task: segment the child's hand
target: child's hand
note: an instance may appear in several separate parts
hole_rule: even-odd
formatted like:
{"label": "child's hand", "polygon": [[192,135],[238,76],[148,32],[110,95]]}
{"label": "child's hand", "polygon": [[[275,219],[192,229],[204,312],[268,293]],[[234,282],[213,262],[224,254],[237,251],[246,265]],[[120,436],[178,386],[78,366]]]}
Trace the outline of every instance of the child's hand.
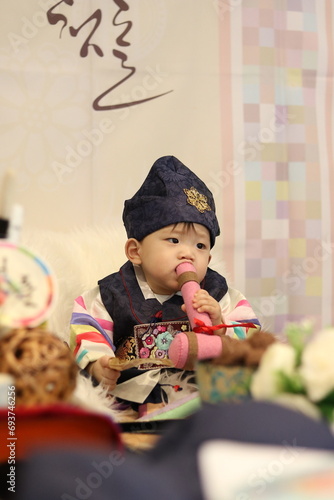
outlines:
{"label": "child's hand", "polygon": [[88,370],[91,376],[93,376],[98,382],[102,383],[104,387],[108,388],[108,390],[112,390],[116,387],[117,381],[120,375],[120,371],[109,368],[109,362],[110,356],[105,355],[100,358],[94,362],[90,364]]}
{"label": "child's hand", "polygon": [[[213,326],[215,326],[224,323],[222,315],[221,308],[218,302],[204,289],[199,289],[195,294],[193,298],[193,306],[199,313],[203,313],[203,312],[207,313],[210,317]],[[222,329],[215,332],[217,333],[225,333],[226,329]],[[186,312],[184,304],[181,308]]]}

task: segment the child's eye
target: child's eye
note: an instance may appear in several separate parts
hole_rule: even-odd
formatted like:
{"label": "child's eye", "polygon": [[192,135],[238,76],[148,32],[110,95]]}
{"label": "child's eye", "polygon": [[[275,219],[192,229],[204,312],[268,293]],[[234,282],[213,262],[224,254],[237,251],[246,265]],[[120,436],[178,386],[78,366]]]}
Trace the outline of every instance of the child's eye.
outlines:
{"label": "child's eye", "polygon": [[197,243],[197,248],[201,249],[205,249],[206,247],[206,245],[202,243]]}
{"label": "child's eye", "polygon": [[177,238],[171,237],[172,238],[168,238],[168,241],[175,244],[179,243],[179,240]]}

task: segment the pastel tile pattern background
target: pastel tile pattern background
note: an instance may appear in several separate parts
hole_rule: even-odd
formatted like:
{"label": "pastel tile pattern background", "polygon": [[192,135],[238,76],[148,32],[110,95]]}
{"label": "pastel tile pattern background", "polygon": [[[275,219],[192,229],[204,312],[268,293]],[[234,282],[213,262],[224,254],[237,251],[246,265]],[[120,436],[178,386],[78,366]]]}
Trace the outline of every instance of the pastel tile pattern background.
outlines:
{"label": "pastel tile pattern background", "polygon": [[[317,82],[325,76],[318,74],[319,59],[327,54],[321,50],[320,43],[332,42],[331,24],[320,25],[317,16],[320,11],[323,21],[332,15],[331,2],[302,1],[294,0],[264,2],[247,0],[240,7],[243,13],[230,13],[239,17],[241,33],[231,32],[233,61],[233,47],[237,45],[242,76],[241,91],[243,116],[239,122],[243,128],[243,153],[245,202],[243,206],[245,218],[245,294],[256,304],[265,324],[277,332],[282,330],[287,321],[300,320],[311,314],[318,326],[333,322],[333,306],[324,318],[324,300],[333,305],[333,296],[323,296],[324,289],[331,289],[332,274],[326,274],[324,263],[333,267],[333,252],[322,248],[329,233],[324,228],[333,228],[332,213],[324,209],[323,196],[329,197],[330,186],[323,181],[324,170],[330,182],[332,177],[330,165],[321,164],[320,159],[324,154],[319,136],[319,120],[323,120],[331,134],[331,119],[320,113],[330,113],[331,100],[325,101],[331,94],[333,84],[329,67],[326,84],[330,92],[317,95]],[[326,34],[318,32],[327,29]],[[327,157],[331,161],[329,149]]]}

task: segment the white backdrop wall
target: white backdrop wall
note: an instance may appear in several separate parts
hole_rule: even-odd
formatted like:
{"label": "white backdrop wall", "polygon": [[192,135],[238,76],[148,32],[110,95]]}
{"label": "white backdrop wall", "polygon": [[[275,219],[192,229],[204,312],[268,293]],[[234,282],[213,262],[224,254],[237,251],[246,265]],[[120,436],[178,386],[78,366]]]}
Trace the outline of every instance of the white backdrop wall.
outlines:
{"label": "white backdrop wall", "polygon": [[[1,39],[1,171],[11,167],[17,174],[17,198],[25,206],[25,224],[64,230],[78,224],[114,223],[119,221],[125,197],[131,196],[141,183],[154,160],[164,154],[174,154],[209,182],[209,170],[220,169],[220,135],[218,17],[213,7],[206,2],[149,0],[127,2],[93,1],[80,0],[63,2],[39,1],[2,2]],[[93,109],[93,102],[107,90],[112,89],[99,102],[100,109]],[[91,15],[96,15],[74,35],[72,27],[80,27]],[[81,54],[87,38],[91,36],[85,57]],[[108,108],[121,103],[131,105],[116,110]],[[48,16],[56,21],[52,26],[48,21]],[[132,105],[136,101],[145,100],[142,104]]]}

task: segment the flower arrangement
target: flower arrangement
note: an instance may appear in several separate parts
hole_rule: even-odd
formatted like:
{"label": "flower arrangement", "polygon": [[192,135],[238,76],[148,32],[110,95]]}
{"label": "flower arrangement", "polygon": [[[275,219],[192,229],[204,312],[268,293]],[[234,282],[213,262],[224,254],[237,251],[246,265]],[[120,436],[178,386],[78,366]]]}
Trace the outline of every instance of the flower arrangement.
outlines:
{"label": "flower arrangement", "polygon": [[334,328],[328,328],[314,334],[312,322],[305,321],[299,324],[292,323],[287,325],[286,331],[287,343],[276,342],[268,347],[261,359],[259,366],[252,378],[250,389],[251,394],[254,399],[271,400],[297,409],[316,419],[323,419],[334,427]]}

